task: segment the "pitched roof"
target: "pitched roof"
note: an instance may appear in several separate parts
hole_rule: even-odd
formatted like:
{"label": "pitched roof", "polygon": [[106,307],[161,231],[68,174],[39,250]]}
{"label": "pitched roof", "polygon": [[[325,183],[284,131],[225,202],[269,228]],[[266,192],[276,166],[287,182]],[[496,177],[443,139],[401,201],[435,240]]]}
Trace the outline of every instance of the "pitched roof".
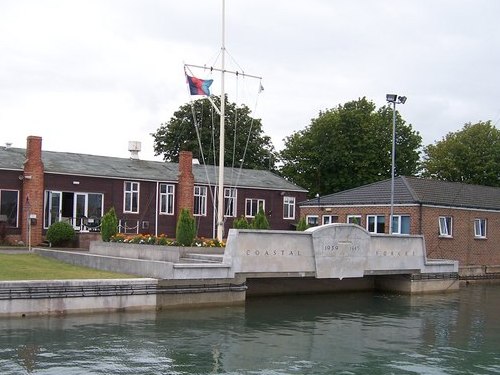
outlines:
{"label": "pitched roof", "polygon": [[[424,204],[454,207],[500,210],[500,188],[485,186],[412,177],[399,176],[394,179],[394,204]],[[391,190],[391,178],[382,181],[320,197],[319,202],[321,206],[352,205],[367,205],[390,204]],[[300,206],[313,206],[318,205],[318,199],[316,198],[299,203]]]}
{"label": "pitched roof", "polygon": [[[42,151],[42,159],[46,173],[125,179],[176,182],[179,174],[178,163],[140,160],[65,152]],[[261,189],[295,191],[306,192],[306,190],[269,171],[231,168],[226,167],[224,173],[224,185]],[[10,148],[0,147],[0,170],[15,170],[22,171],[26,150],[21,148]],[[193,164],[193,173],[196,184],[217,184],[217,167]]]}

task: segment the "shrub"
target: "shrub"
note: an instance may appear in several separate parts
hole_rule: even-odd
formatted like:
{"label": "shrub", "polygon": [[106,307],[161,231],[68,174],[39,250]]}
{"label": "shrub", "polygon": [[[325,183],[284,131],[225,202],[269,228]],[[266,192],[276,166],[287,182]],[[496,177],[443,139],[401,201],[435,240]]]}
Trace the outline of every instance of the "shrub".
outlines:
{"label": "shrub", "polygon": [[101,223],[101,237],[104,242],[109,242],[112,236],[115,236],[118,232],[118,219],[114,207],[111,207],[109,211],[103,216]]}
{"label": "shrub", "polygon": [[265,214],[263,209],[260,205],[259,210],[254,219],[252,222],[252,228],[255,229],[269,229],[270,225]]}
{"label": "shrub", "polygon": [[188,209],[182,209],[180,213],[176,228],[176,241],[179,245],[184,246],[191,246],[196,234],[196,230],[195,221]]}
{"label": "shrub", "polygon": [[73,240],[75,236],[75,231],[71,224],[64,222],[55,222],[48,228],[46,236],[47,241],[49,241],[51,245],[60,245],[68,242]]}
{"label": "shrub", "polygon": [[238,229],[248,229],[251,227],[250,224],[244,216],[243,215],[239,218],[234,220],[233,224],[233,228]]}
{"label": "shrub", "polygon": [[309,227],[304,217],[302,217],[299,221],[296,228],[297,231],[304,231],[309,228]]}

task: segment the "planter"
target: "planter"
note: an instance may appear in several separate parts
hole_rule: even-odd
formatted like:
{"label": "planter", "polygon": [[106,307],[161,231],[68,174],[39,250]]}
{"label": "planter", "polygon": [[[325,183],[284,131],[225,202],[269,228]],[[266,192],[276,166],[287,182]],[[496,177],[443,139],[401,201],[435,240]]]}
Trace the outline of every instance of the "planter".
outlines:
{"label": "planter", "polygon": [[89,251],[92,254],[137,259],[170,262],[179,262],[180,258],[184,257],[188,254],[224,254],[224,248],[196,247],[168,246],[153,245],[111,242],[91,241]]}

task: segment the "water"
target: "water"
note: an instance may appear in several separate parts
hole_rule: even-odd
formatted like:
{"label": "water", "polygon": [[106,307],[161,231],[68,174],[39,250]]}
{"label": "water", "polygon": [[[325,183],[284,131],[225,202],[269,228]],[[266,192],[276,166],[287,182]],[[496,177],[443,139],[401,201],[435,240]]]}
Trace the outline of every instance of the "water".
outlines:
{"label": "water", "polygon": [[293,374],[500,374],[500,285],[471,285],[456,293],[419,296],[364,293],[264,298],[248,300],[245,306],[141,313],[121,313],[56,317],[16,318],[0,319],[0,374],[211,374],[261,374],[270,375]]}

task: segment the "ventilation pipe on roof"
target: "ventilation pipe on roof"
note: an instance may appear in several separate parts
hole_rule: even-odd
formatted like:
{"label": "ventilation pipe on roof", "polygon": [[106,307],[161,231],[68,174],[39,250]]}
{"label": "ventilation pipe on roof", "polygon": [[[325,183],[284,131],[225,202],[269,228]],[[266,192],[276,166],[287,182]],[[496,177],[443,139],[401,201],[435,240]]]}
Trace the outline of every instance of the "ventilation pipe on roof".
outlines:
{"label": "ventilation pipe on roof", "polygon": [[131,159],[138,160],[139,158],[139,153],[141,150],[141,142],[137,141],[129,141],[128,149],[131,154],[130,157]]}

